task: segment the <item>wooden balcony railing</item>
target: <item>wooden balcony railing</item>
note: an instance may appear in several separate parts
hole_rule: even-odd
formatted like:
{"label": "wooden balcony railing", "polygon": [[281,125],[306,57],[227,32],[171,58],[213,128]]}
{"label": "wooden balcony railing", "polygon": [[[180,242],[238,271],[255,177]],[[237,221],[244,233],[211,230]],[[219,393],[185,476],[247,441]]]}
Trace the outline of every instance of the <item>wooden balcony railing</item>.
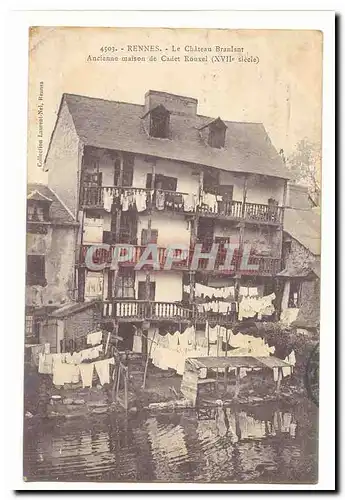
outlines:
{"label": "wooden balcony railing", "polygon": [[200,214],[217,216],[229,218],[242,219],[242,202],[238,201],[217,201],[214,205],[210,205],[202,203],[197,210]]}
{"label": "wooden balcony railing", "polygon": [[135,205],[140,213],[141,212],[152,206],[152,190],[143,188],[127,187],[99,186],[83,186],[81,193],[81,206],[85,208],[104,208],[109,211],[113,203],[119,206],[122,205],[123,210],[127,210],[130,206]]}
{"label": "wooden balcony railing", "polygon": [[283,221],[283,214],[284,210],[283,207],[262,204],[250,203],[245,203],[244,212],[244,219],[248,220],[269,223],[281,224]]}
{"label": "wooden balcony railing", "polygon": [[192,315],[192,310],[178,303],[170,302],[153,302],[138,300],[132,300],[128,301],[124,300],[118,300],[114,299],[113,301],[105,301],[103,304],[103,316],[126,320],[157,320],[161,319],[172,320],[190,320]]}
{"label": "wooden balcony railing", "polygon": [[196,212],[196,195],[173,191],[158,189],[153,190],[144,188],[126,187],[92,186],[83,186],[81,193],[81,206],[85,208],[102,208],[109,209],[113,203],[127,210],[127,206],[135,206],[140,213],[148,208],[160,210],[165,210],[182,213],[185,212]]}
{"label": "wooden balcony railing", "polygon": [[109,211],[113,203],[126,210],[131,206],[136,206],[138,211],[142,212],[149,208],[153,208],[159,211],[166,210],[181,213],[187,212],[192,213],[197,212],[202,215],[234,219],[242,219],[267,223],[272,224],[281,224],[283,221],[284,208],[279,206],[254,203],[245,203],[243,208],[242,201],[217,201],[214,196],[214,203],[205,203],[205,196],[200,202],[196,194],[179,192],[160,189],[151,189],[131,187],[97,186],[83,186],[81,193],[81,206],[85,208],[104,208]]}

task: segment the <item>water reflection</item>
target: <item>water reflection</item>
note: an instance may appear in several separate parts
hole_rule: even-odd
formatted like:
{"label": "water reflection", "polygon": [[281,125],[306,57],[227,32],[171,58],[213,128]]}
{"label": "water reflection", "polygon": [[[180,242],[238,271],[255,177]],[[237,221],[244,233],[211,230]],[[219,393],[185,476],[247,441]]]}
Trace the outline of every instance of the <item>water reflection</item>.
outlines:
{"label": "water reflection", "polygon": [[51,422],[41,422],[25,430],[24,475],[30,480],[85,481],[89,480],[118,481],[226,481],[316,482],[317,416],[310,405],[302,405],[292,410],[262,407],[247,409],[221,407],[196,411],[186,411],[180,414],[140,415],[126,418],[122,415],[100,416],[91,420],[62,422],[58,425]]}

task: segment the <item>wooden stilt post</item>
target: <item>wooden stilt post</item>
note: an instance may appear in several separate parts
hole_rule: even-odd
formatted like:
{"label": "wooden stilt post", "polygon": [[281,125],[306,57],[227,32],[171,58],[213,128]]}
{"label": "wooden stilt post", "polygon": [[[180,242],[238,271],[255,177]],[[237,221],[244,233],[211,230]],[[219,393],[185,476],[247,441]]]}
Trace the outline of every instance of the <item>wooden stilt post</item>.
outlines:
{"label": "wooden stilt post", "polygon": [[279,394],[280,392],[282,377],[282,368],[280,367],[278,367],[278,377],[276,387],[276,393]]}
{"label": "wooden stilt post", "polygon": [[154,342],[156,333],[156,329],[155,329],[152,340],[150,338],[151,343],[147,353],[147,355],[145,367],[143,381],[142,388],[145,389],[146,381],[147,376],[148,364],[152,349],[152,346]]}
{"label": "wooden stilt post", "polygon": [[128,367],[126,367],[123,369],[124,373],[124,407],[126,411],[128,408]]}
{"label": "wooden stilt post", "polygon": [[236,380],[235,393],[234,397],[237,398],[239,394],[240,388],[240,369],[238,366],[236,369]]}
{"label": "wooden stilt post", "polygon": [[227,379],[228,371],[228,367],[225,367],[224,372],[224,394],[226,394],[227,390]]}
{"label": "wooden stilt post", "polygon": [[109,346],[110,338],[111,333],[109,332],[108,332],[106,344],[105,351],[105,357],[107,354]]}

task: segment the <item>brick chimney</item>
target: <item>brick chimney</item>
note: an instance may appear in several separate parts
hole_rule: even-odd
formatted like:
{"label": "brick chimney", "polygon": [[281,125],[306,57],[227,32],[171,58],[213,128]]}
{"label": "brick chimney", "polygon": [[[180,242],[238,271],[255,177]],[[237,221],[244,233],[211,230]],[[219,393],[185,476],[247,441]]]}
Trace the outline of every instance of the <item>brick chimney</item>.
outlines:
{"label": "brick chimney", "polygon": [[171,114],[186,115],[196,115],[198,101],[194,98],[167,93],[153,90],[149,90],[145,95],[145,113],[159,105],[163,105]]}

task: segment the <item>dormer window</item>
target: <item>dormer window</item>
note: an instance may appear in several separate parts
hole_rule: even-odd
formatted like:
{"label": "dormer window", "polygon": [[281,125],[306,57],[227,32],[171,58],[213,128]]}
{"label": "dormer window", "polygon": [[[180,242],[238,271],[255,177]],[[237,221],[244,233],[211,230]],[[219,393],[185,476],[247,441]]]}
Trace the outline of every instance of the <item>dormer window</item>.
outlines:
{"label": "dormer window", "polygon": [[211,123],[208,128],[209,128],[208,141],[209,146],[213,147],[214,148],[220,148],[224,147],[225,143],[225,138],[227,126],[224,123],[219,117],[218,119]]}
{"label": "dormer window", "polygon": [[225,146],[226,131],[227,127],[225,123],[218,117],[217,119],[210,122],[206,124],[199,128],[200,131],[205,141],[210,147],[219,149]]}
{"label": "dormer window", "polygon": [[149,114],[149,136],[156,138],[168,138],[170,129],[170,113],[163,105],[159,105],[152,109],[146,114],[144,118]]}

